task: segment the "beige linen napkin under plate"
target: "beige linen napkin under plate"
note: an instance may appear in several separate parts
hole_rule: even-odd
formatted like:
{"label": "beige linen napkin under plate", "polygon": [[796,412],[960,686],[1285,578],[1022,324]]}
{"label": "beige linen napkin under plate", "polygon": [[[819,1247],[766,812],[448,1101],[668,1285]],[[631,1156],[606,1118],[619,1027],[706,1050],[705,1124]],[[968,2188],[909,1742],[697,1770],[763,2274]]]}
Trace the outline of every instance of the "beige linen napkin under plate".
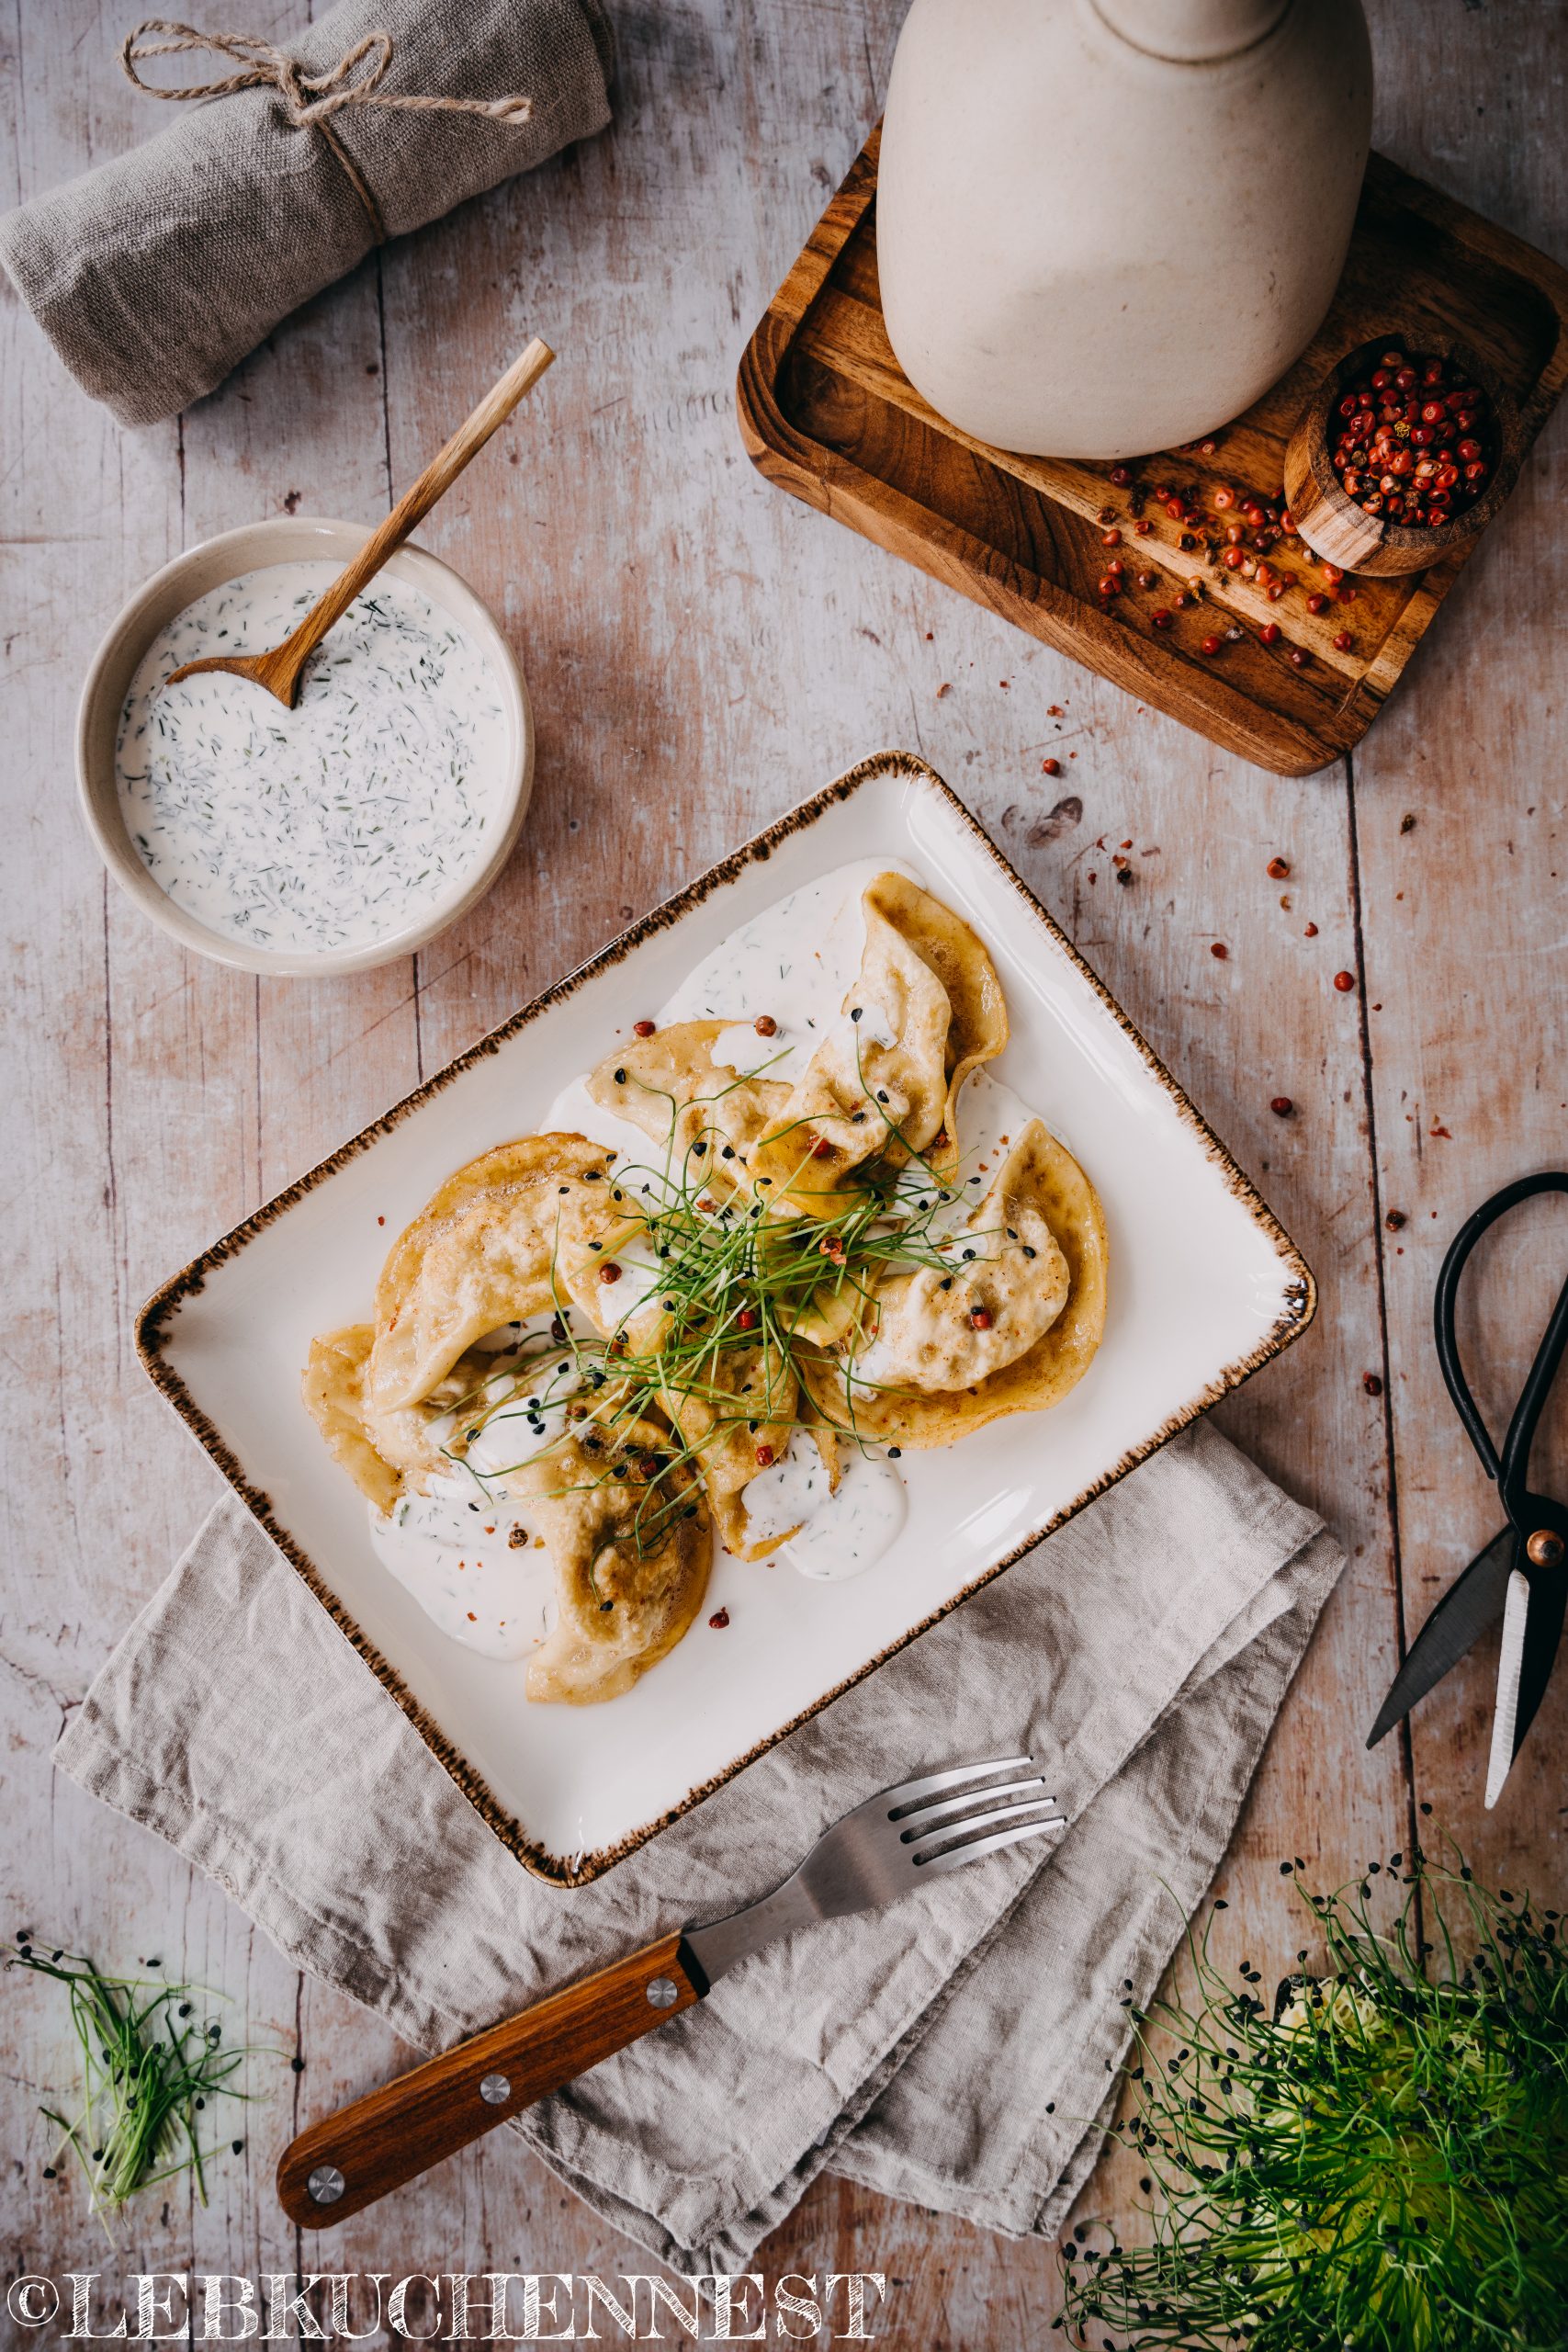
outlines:
{"label": "beige linen napkin under plate", "polygon": [[[143,102],[157,133],[129,153],[0,217],[0,263],[79,382],[127,425],[142,425],[174,413],[215,387],[285,314],[355,266],[379,239],[403,234],[606,126],[613,44],[600,0],[342,0],[281,48],[310,75],[329,74],[367,33],[387,32],[393,50],[381,89],[412,96],[531,100],[527,120],[347,104],[330,115],[330,137],[310,122],[295,122],[278,90],[254,87],[175,107]],[[146,67],[148,79],[213,84],[235,71],[236,60],[206,50]],[[209,22],[246,27],[244,0],[209,0]]]}
{"label": "beige linen napkin under plate", "polygon": [[921,1770],[987,1755],[1032,1752],[1072,1815],[1066,1836],[998,1853],[882,1909],[798,1934],[736,1968],[701,2005],[542,2104],[513,2125],[597,2211],[682,2273],[738,2272],[822,2168],[1010,2233],[1054,2234],[1097,2155],[1111,2074],[1128,2042],[1127,1993],[1145,2000],[1222,1856],[1267,1734],[1344,1557],[1336,1541],[1212,1428],[1200,1422],[897,1657],[598,1882],[569,1893],[532,1878],[491,1835],[322,1609],[237,1502],[223,1502],[99,1675],[56,1754],[82,1785],[162,1834],[227,1888],[296,1963],[344,1988],[427,2050],[442,2047],[673,1927],[722,1915],[784,1878],[825,1825],[879,1788]]}

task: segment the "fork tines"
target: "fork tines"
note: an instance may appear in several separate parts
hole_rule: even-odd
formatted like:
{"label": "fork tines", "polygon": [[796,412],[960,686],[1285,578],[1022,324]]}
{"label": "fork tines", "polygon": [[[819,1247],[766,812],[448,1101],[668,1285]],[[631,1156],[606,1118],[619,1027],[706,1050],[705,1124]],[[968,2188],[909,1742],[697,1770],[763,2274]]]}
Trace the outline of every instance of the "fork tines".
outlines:
{"label": "fork tines", "polygon": [[[1030,1758],[1014,1756],[952,1769],[908,1781],[886,1792],[886,1818],[895,1826],[911,1865],[924,1872],[948,1871],[1002,1848],[1066,1826],[1066,1818]],[[997,1778],[1023,1769],[1028,1777],[1004,1780]]]}

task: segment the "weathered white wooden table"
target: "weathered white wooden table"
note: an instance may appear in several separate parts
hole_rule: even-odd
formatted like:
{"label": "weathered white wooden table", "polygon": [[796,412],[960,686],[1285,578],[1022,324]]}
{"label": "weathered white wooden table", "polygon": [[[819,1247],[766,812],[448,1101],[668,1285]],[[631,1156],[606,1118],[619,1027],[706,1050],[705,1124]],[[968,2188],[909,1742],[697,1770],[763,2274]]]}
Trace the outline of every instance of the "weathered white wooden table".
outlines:
{"label": "weathered white wooden table", "polygon": [[[1441,1390],[1428,1332],[1432,1283],[1446,1238],[1500,1181],[1563,1158],[1568,1088],[1561,727],[1568,684],[1562,416],[1353,764],[1287,784],[1225,756],[762,484],[738,447],[731,389],[743,339],[877,114],[901,0],[625,0],[616,128],[604,138],[385,253],[282,328],[219,394],[167,427],[123,435],[68,383],[30,322],[6,301],[0,469],[6,979],[4,1210],[6,1441],[0,1659],[6,1721],[4,1929],[28,1925],[124,1966],[149,1953],[238,1997],[254,2037],[298,2045],[295,2112],[319,2111],[406,2058],[382,2025],[293,1974],[216,1888],[51,1772],[50,1748],[95,1669],[214,1496],[215,1477],[141,1376],[130,1343],[133,1311],[157,1278],[754,826],[879,745],[919,749],[965,797],[1257,1178],[1321,1276],[1316,1329],[1223,1410],[1229,1431],[1343,1531],[1352,1558],[1270,1747],[1225,1873],[1227,1950],[1276,1968],[1306,1939],[1277,1856],[1300,1852],[1331,1883],[1408,1838],[1424,1801],[1484,1868],[1562,1899],[1568,1874],[1568,1674],[1562,1675],[1495,1816],[1479,1803],[1493,1655],[1480,1656],[1372,1757],[1361,1738],[1408,1631],[1497,1518]],[[538,786],[523,843],[491,899],[417,960],[343,984],[258,983],[183,956],[107,886],[75,817],[69,748],[74,694],[102,625],[134,583],[185,543],[279,509],[373,519],[535,328],[562,354],[539,394],[423,531],[501,611],[527,667],[540,724]],[[1561,257],[1568,247],[1562,115],[1568,26],[1563,0],[1372,1],[1382,149]],[[3,2239],[8,2269],[291,2271],[301,2254],[270,2192],[289,2098],[250,2112],[244,2154],[215,2165],[210,2206],[150,2198],[113,2257],[84,2220],[78,2187],[40,2178],[49,2138],[36,2102],[65,2078],[60,2014],[40,1986],[4,1984]],[[1045,2344],[1056,2297],[1055,2255],[823,2181],[759,2258],[768,2272],[885,2271],[881,2341],[913,2348]],[[504,2138],[321,2242],[306,2267],[375,2272],[649,2268]],[[7,203],[163,127],[122,81],[113,51],[130,21],[86,0],[9,0],[0,34]],[[1469,1327],[1494,1409],[1514,1393],[1568,1254],[1550,1211],[1517,1217],[1490,1253]],[[1136,2184],[1108,2163],[1079,2210],[1128,2216]],[[281,36],[301,13],[284,0],[207,14]],[[1134,886],[1112,889],[1106,850],[1131,839]],[[1562,1416],[1542,1442],[1563,1476]]]}

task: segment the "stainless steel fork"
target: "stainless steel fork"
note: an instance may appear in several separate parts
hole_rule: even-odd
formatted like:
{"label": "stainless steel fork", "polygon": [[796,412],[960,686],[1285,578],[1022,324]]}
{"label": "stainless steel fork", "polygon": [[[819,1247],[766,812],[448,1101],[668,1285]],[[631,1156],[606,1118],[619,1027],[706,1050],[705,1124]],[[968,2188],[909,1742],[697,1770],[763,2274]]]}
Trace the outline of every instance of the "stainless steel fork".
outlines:
{"label": "stainless steel fork", "polygon": [[885,1789],[829,1826],[792,1875],[769,1894],[719,1921],[671,1933],[311,2125],[287,2147],[277,2167],[278,2194],[286,2213],[302,2226],[319,2227],[354,2214],[695,2003],[732,1967],[773,1940],[823,1920],[881,1905],[922,1883],[1021,1841],[1063,1828],[1066,1819],[1029,1757],[1008,1757],[940,1770]]}

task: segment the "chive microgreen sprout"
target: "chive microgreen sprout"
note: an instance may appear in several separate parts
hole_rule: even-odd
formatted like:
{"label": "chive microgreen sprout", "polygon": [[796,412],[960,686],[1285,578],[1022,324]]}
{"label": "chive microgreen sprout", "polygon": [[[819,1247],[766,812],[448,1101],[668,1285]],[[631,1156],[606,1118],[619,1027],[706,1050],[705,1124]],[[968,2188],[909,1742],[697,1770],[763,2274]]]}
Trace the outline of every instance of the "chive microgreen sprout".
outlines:
{"label": "chive microgreen sprout", "polygon": [[[813,1411],[801,1366],[834,1351],[809,1333],[836,1332],[846,1371],[846,1418],[837,1433],[869,1452],[855,1421],[856,1362],[874,1296],[893,1275],[944,1267],[951,1242],[942,1214],[955,1200],[939,1170],[908,1143],[890,1114],[882,1114],[887,1144],[828,1194],[815,1191],[808,1215],[778,1190],[747,1204],[714,1169],[739,1155],[716,1120],[728,1095],[772,1067],[767,1062],[693,1106],[633,1077],[630,1082],[665,1105],[669,1136],[660,1162],[621,1165],[615,1181],[639,1204],[614,1240],[621,1280],[609,1290],[631,1295],[607,1338],[573,1329],[558,1249],[550,1269],[555,1316],[549,1336],[531,1335],[451,1406],[457,1429],[527,1417],[517,1459],[482,1471],[450,1445],[447,1455],[485,1488],[559,1451],[588,1414],[609,1438],[652,1414],[675,1425],[656,1465],[639,1483],[631,1532],[639,1552],[657,1550],[677,1517],[690,1514],[689,1485],[704,1453],[739,1427],[753,1432],[762,1420],[788,1433],[810,1426]],[[813,1157],[810,1123],[803,1122],[802,1170]],[[597,1487],[625,1470],[600,1469],[584,1484]],[[657,1272],[657,1290],[623,1278]],[[552,1432],[543,1417],[553,1412],[567,1425]]]}
{"label": "chive microgreen sprout", "polygon": [[[1187,1940],[1193,1991],[1138,2016],[1130,2079],[1135,2103],[1117,2134],[1140,2159],[1145,2192],[1156,2192],[1151,2245],[1094,2247],[1081,2227],[1065,2247],[1066,2314],[1075,2342],[1142,2352],[1159,2346],[1233,2352],[1562,2352],[1568,2305],[1568,1966],[1561,1915],[1509,1890],[1483,1893],[1459,1858],[1443,1866],[1415,1851],[1394,1854],[1333,1895],[1303,1894],[1326,1956],[1314,1973],[1304,1948],[1269,2007],[1257,1990],[1263,1971],[1244,1960],[1235,1991],[1210,1961],[1208,1930]],[[1379,1927],[1371,1916],[1373,1879],[1404,1888],[1393,1919]]]}
{"label": "chive microgreen sprout", "polygon": [[82,2064],[75,2109],[68,2116],[47,2105],[40,2110],[62,2135],[45,2174],[54,2177],[68,2149],[86,2177],[92,2211],[106,2224],[141,2189],[189,2171],[202,2202],[207,2202],[205,2165],[219,2144],[202,2145],[197,2118],[217,2093],[243,2100],[250,2097],[232,2083],[251,2051],[224,2045],[220,2023],[195,2015],[199,1988],[156,1977],[110,1977],[85,1957],[61,1950],[46,1954],[23,1936],[5,1960],[6,1968],[23,1968],[65,1986]]}

